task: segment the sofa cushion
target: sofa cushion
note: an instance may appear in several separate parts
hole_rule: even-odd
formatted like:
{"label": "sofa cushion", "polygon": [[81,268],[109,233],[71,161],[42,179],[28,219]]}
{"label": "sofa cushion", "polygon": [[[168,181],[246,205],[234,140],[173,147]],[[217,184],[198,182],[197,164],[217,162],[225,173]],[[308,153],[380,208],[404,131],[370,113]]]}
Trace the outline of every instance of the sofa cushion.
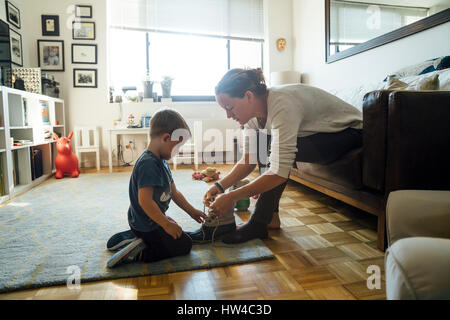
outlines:
{"label": "sofa cushion", "polygon": [[445,56],[441,57],[432,59],[412,65],[405,67],[394,72],[390,75],[399,78],[426,74],[433,71],[442,70],[446,69],[450,67],[450,56]]}
{"label": "sofa cushion", "polygon": [[443,70],[445,71],[440,72],[439,77],[440,86],[439,90],[444,91],[450,91],[450,69]]}
{"label": "sofa cushion", "polygon": [[336,184],[342,185],[351,189],[358,189],[362,188],[362,147],[351,151],[346,154],[338,160],[326,165],[302,162],[296,162],[297,169],[302,173],[331,181]]}
{"label": "sofa cushion", "polygon": [[[417,91],[426,90],[439,90],[440,85],[439,84],[439,75],[434,73],[430,76],[420,76],[404,78],[399,79],[394,77],[389,77],[387,83],[383,89],[388,90],[405,90],[409,91],[413,90]],[[409,78],[415,78],[413,79],[407,79]]]}
{"label": "sofa cushion", "polygon": [[450,239],[421,237],[412,237],[402,239],[397,241],[387,250],[385,259],[386,289],[386,296],[388,300],[406,300],[450,299],[450,278],[447,273],[450,269]]}

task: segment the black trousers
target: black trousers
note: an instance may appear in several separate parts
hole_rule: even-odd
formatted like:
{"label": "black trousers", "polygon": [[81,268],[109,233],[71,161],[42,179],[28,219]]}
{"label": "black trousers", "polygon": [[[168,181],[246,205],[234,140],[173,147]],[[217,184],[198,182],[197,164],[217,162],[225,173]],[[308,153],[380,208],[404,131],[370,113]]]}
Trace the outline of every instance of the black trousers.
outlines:
{"label": "black trousers", "polygon": [[[147,246],[147,248],[143,250],[143,262],[154,262],[169,258],[188,254],[192,247],[192,240],[188,234],[183,231],[181,236],[177,239],[175,239],[170,235],[164,231],[162,227],[158,226],[156,229],[150,232],[140,232],[130,227],[133,233],[144,241]],[[172,218],[168,217],[170,220],[174,221]]]}
{"label": "black trousers", "polygon": [[[295,161],[323,164],[329,164],[340,158],[349,151],[362,146],[362,130],[349,128],[342,131],[334,133],[319,133],[305,137],[301,137],[297,139],[297,152]],[[278,186],[261,194],[256,203],[255,209],[250,221],[261,223],[266,225],[270,223],[274,212],[279,212],[279,202],[287,183],[287,181]],[[260,159],[259,156],[264,153],[258,150],[258,163],[260,175],[264,173],[269,168],[268,158],[270,152],[265,153],[267,155],[267,159]],[[258,139],[267,139],[267,146],[270,146],[270,136],[262,137],[263,133],[259,132]]]}

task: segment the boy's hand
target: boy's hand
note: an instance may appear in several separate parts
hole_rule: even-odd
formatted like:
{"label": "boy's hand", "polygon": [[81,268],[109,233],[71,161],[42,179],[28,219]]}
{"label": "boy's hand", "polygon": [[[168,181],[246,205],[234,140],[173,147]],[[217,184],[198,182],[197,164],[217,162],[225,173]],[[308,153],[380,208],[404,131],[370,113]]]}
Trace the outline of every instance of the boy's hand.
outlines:
{"label": "boy's hand", "polygon": [[182,229],[177,223],[173,221],[168,219],[166,224],[163,226],[162,226],[165,231],[175,239],[178,239],[182,234]]}
{"label": "boy's hand", "polygon": [[216,196],[221,193],[221,192],[217,186],[213,185],[207,192],[204,196],[204,204],[208,207],[210,207],[210,204],[214,201]]}
{"label": "boy's hand", "polygon": [[207,215],[203,212],[199,210],[195,209],[195,211],[188,214],[193,218],[191,219],[193,219],[199,223],[202,223],[207,217]]}

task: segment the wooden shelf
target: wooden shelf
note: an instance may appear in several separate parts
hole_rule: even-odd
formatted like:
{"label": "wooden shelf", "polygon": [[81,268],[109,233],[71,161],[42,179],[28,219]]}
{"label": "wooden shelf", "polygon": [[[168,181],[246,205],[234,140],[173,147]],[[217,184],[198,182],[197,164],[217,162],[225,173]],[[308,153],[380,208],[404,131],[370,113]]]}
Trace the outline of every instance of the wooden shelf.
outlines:
{"label": "wooden shelf", "polygon": [[10,130],[19,129],[33,129],[33,127],[31,126],[10,126],[9,128]]}
{"label": "wooden shelf", "polygon": [[33,147],[41,145],[49,144],[57,141],[55,140],[48,140],[50,141],[39,142],[30,144],[26,144],[21,146],[15,146],[11,147],[11,151],[12,150],[22,149],[28,147]]}

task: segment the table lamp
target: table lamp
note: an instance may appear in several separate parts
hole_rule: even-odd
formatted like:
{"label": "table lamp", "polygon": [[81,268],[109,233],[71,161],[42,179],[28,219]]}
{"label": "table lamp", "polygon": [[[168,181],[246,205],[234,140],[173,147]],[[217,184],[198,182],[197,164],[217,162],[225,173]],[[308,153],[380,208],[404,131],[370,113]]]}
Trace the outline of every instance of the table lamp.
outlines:
{"label": "table lamp", "polygon": [[274,72],[271,72],[270,78],[270,82],[271,86],[274,86],[288,84],[300,83],[301,81],[301,76],[300,72],[296,71],[278,71]]}

